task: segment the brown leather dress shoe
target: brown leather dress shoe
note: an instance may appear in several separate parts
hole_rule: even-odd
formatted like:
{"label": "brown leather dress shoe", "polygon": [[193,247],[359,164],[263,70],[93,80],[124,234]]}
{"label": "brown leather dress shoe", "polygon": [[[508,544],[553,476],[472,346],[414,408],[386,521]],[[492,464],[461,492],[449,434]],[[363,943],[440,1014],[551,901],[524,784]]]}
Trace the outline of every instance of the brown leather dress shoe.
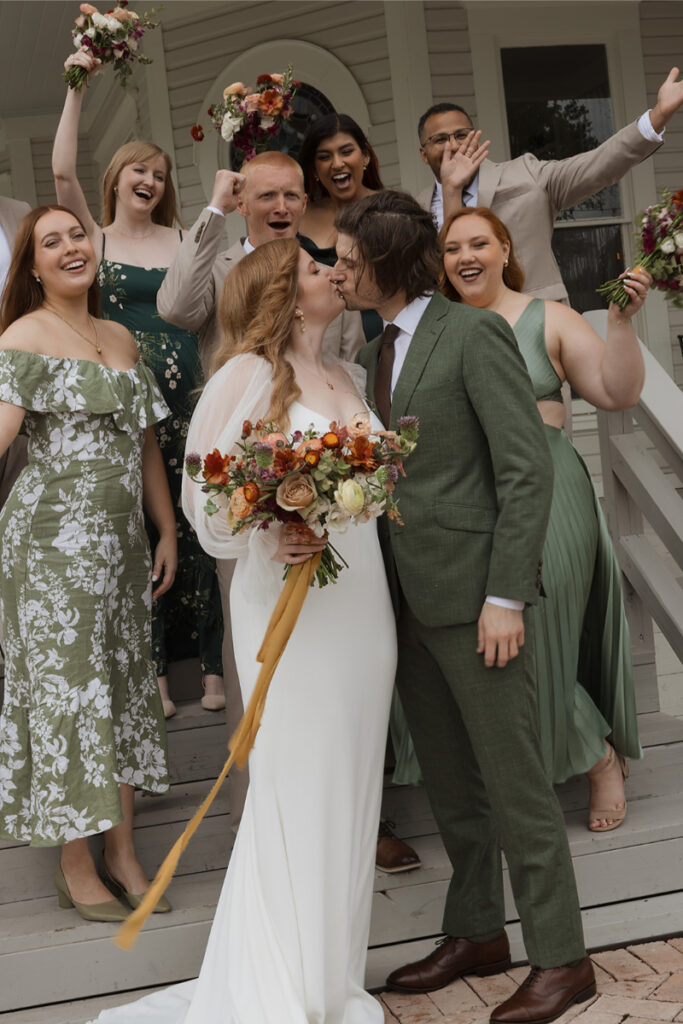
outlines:
{"label": "brown leather dress shoe", "polygon": [[387,820],[380,820],[378,836],[375,867],[387,873],[397,873],[412,870],[421,866],[421,860],[415,851],[407,844],[398,838],[393,832],[394,823]]}
{"label": "brown leather dress shoe", "polygon": [[594,970],[590,959],[587,955],[578,965],[546,969],[532,967],[530,973],[515,993],[493,1011],[490,1018],[491,1024],[547,1024],[559,1017],[572,1005],[587,1000],[596,994],[596,984]]}
{"label": "brown leather dress shoe", "polygon": [[489,942],[475,943],[463,938],[447,936],[437,942],[435,950],[422,960],[407,965],[392,972],[387,979],[387,987],[397,991],[415,993],[425,993],[443,988],[462,975],[471,974],[486,976],[505,971],[511,964],[507,934],[503,930],[499,936]]}

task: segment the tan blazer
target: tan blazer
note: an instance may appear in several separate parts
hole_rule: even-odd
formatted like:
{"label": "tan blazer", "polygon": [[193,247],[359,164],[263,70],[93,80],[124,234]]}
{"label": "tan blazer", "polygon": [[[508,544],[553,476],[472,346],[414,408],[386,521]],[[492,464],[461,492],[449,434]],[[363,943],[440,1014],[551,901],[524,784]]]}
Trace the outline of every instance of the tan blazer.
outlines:
{"label": "tan blazer", "polygon": [[[0,458],[0,508],[3,506],[17,477],[26,464],[27,437],[21,433]],[[23,218],[29,213],[31,208],[27,203],[0,196],[0,227],[4,232],[11,249],[19,226]]]}
{"label": "tan blazer", "polygon": [[[191,230],[185,233],[176,258],[170,266],[157,296],[157,308],[160,315],[170,323],[198,334],[200,355],[205,374],[209,375],[211,358],[220,341],[220,329],[217,318],[217,306],[219,294],[228,273],[246,254],[242,242],[237,242],[227,250],[218,252],[223,236],[224,218],[205,207]],[[353,361],[358,350],[365,341],[360,313],[347,311],[339,315],[327,329],[324,339],[324,353]]]}
{"label": "tan blazer", "polygon": [[[478,205],[491,208],[507,227],[513,240],[515,251],[525,275],[524,292],[544,298],[566,300],[567,294],[551,245],[554,223],[558,212],[579,203],[604,187],[620,180],[628,170],[655,152],[661,143],[646,141],[634,123],[622,129],[595,149],[563,160],[540,161],[529,152],[511,161],[497,163],[487,160],[479,168]],[[417,197],[423,209],[430,209],[434,188],[427,188]]]}

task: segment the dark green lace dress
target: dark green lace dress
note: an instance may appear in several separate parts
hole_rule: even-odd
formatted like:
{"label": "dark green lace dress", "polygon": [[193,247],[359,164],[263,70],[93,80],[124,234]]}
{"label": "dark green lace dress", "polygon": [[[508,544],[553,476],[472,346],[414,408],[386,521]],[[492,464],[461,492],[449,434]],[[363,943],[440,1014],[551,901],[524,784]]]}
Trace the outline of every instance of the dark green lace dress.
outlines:
{"label": "dark green lace dress", "polygon": [[[133,334],[141,353],[152,370],[171,413],[170,417],[155,427],[166,470],[176,517],[178,552],[178,571],[173,588],[154,603],[152,629],[154,659],[158,675],[166,675],[168,662],[198,656],[203,673],[222,675],[221,655],[223,624],[215,561],[203,551],[180,506],[180,497],[187,430],[203,379],[196,335],[176,327],[160,318],[156,308],[156,296],[166,273],[166,268],[145,268],[108,260],[105,255],[105,237],[98,276],[102,294],[102,316],[123,323]],[[152,523],[146,522],[152,551],[158,539]]]}

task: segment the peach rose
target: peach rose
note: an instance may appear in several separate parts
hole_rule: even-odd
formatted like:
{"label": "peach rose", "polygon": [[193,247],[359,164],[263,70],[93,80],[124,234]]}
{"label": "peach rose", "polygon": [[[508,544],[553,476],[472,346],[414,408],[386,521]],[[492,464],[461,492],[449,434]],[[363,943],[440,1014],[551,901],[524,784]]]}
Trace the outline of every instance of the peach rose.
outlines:
{"label": "peach rose", "polygon": [[95,13],[99,13],[97,8],[92,5],[88,3],[82,3],[80,6],[80,10],[83,14],[92,16]]}
{"label": "peach rose", "polygon": [[256,93],[247,96],[244,102],[246,108],[248,112],[252,112],[260,109],[260,94]]}
{"label": "peach rose", "polygon": [[125,23],[135,21],[136,17],[133,12],[130,12],[121,7],[117,7],[112,11],[112,16],[121,23]]}
{"label": "peach rose", "polygon": [[274,432],[265,435],[261,439],[261,443],[267,444],[273,447],[281,447],[287,445],[287,438],[282,432]]}
{"label": "peach rose", "polygon": [[297,472],[284,479],[277,489],[276,494],[276,503],[286,511],[300,511],[309,507],[317,499],[317,492],[313,483],[309,476]]}
{"label": "peach rose", "polygon": [[349,437],[353,440],[359,437],[366,437],[370,434],[371,430],[370,414],[364,410],[355,415],[347,425],[346,430]]}
{"label": "peach rose", "polygon": [[246,519],[250,515],[253,508],[253,502],[249,501],[245,492],[245,487],[239,487],[233,494],[230,500],[230,504],[229,509],[231,514],[238,520]]}
{"label": "peach rose", "polygon": [[230,96],[241,96],[245,95],[246,89],[242,82],[235,82],[225,88],[223,95],[224,99],[226,99]]}
{"label": "peach rose", "polygon": [[322,452],[324,448],[322,441],[318,438],[311,438],[300,443],[295,450],[297,455],[303,458],[309,452]]}

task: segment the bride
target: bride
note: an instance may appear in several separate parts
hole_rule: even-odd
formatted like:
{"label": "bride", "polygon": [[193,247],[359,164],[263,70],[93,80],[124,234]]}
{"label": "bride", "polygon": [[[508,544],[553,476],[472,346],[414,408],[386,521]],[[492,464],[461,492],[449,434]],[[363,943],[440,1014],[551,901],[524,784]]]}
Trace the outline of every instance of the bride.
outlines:
{"label": "bride", "polygon": [[[335,536],[335,545],[348,563],[335,585],[311,590],[271,684],[262,724],[249,760],[250,784],[245,809],[198,978],[100,1015],[103,1024],[382,1024],[384,1011],[363,987],[369,929],[384,751],[395,666],[395,626],[375,525],[373,520]],[[274,420],[285,430],[328,429],[331,420],[346,424],[365,404],[359,366],[322,363],[323,330],[344,308],[326,268],[315,263],[292,238],[265,243],[239,262],[227,278],[218,307],[224,341],[216,357],[216,368],[195,409],[188,437],[188,452],[233,451],[245,420]],[[233,537],[224,516],[204,514],[205,493],[186,476],[182,504],[206,551],[214,557],[238,559],[231,590],[231,619],[238,672],[246,707],[258,673],[256,655],[282,584],[283,564],[303,562],[324,543],[302,544],[278,526]]]}

